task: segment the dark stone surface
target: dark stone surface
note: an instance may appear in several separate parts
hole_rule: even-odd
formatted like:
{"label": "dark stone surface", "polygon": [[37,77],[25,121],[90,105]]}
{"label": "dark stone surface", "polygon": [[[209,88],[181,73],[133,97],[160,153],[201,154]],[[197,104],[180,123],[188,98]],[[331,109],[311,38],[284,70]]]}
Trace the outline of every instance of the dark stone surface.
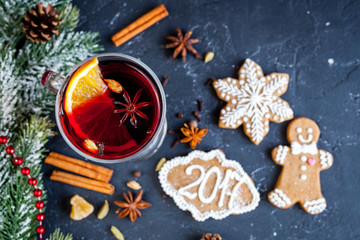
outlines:
{"label": "dark stone surface", "polygon": [[[195,222],[189,213],[178,209],[171,198],[164,199],[154,168],[161,157],[171,158],[180,155],[186,155],[191,149],[184,143],[171,150],[174,137],[169,135],[158,153],[149,159],[141,162],[108,165],[116,171],[111,183],[116,184],[116,194],[109,196],[53,182],[48,179],[53,166],[44,166],[45,182],[48,196],[46,228],[48,233],[59,227],[66,232],[73,232],[75,239],[113,239],[109,230],[111,225],[117,226],[128,240],[147,239],[197,240],[205,232],[218,232],[227,240],[248,239],[360,239],[360,179],[359,175],[360,161],[359,139],[360,135],[360,46],[360,1],[165,1],[170,16],[117,49],[110,40],[111,35],[162,2],[158,1],[73,1],[81,10],[79,30],[100,31],[101,41],[107,52],[119,52],[141,58],[159,77],[170,74],[171,78],[166,88],[168,109],[167,116],[170,129],[177,129],[186,121],[192,119],[191,112],[196,109],[196,99],[202,99],[204,103],[201,126],[209,129],[209,133],[198,148],[204,150],[219,148],[225,152],[228,158],[237,160],[252,178],[261,194],[261,202],[257,209],[247,214],[232,216],[220,221]],[[285,133],[288,122],[279,124],[271,123],[269,133],[259,146],[252,144],[240,128],[235,130],[220,129],[216,124],[219,112],[224,103],[216,97],[213,89],[204,86],[209,77],[237,77],[237,70],[245,58],[251,58],[263,68],[264,73],[281,72],[290,74],[289,90],[282,97],[292,106],[296,117],[301,116],[309,117],[317,122],[322,132],[318,147],[332,153],[335,160],[331,168],[321,173],[322,190],[329,206],[322,214],[315,216],[308,215],[297,205],[287,210],[278,209],[268,202],[266,195],[274,187],[281,168],[272,161],[270,152],[276,145],[287,144]],[[78,193],[94,205],[96,213],[105,199],[112,203],[127,189],[125,183],[133,178],[133,170],[141,170],[143,175],[137,180],[144,187],[146,200],[153,204],[135,224],[126,219],[117,219],[115,212],[116,207],[111,203],[110,214],[103,220],[97,220],[95,213],[79,222],[70,220],[70,197]],[[215,59],[207,64],[189,55],[185,64],[179,59],[169,62],[172,52],[164,49],[165,35],[174,34],[176,26],[186,30],[194,29],[194,36],[201,40],[196,46],[200,53],[215,52]],[[51,150],[78,158],[58,134],[47,146]],[[179,112],[184,113],[184,119],[178,119],[174,116]],[[334,64],[327,63],[330,58],[334,58]]]}

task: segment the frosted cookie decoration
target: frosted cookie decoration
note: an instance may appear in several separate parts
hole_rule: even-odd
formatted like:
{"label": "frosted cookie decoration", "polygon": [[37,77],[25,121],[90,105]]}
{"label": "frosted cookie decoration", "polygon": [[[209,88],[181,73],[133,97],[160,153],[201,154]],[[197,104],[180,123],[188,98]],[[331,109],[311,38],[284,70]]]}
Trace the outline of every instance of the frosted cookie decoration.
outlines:
{"label": "frosted cookie decoration", "polygon": [[268,194],[268,198],[271,203],[277,207],[285,209],[299,202],[303,209],[310,214],[320,214],[326,207],[326,202],[321,192],[320,179],[320,171],[328,169],[333,164],[333,156],[329,152],[317,149],[317,142],[320,135],[320,131],[318,126],[313,120],[302,117],[291,121],[287,129],[287,140],[291,143],[291,147],[285,146],[279,146],[272,150],[272,159],[278,164],[283,166],[283,168],[276,185],[275,189]]}
{"label": "frosted cookie decoration", "polygon": [[209,152],[195,151],[184,157],[178,157],[166,162],[159,172],[159,179],[162,187],[166,193],[173,198],[176,204],[181,210],[190,211],[194,219],[198,221],[203,221],[209,218],[222,219],[232,214],[241,214],[255,209],[260,199],[259,194],[254,185],[252,180],[244,171],[239,163],[235,161],[226,159],[224,153],[220,150],[216,149]]}
{"label": "frosted cookie decoration", "polygon": [[242,124],[246,135],[251,139],[254,144],[259,144],[269,131],[269,122],[271,121],[279,123],[293,118],[293,112],[288,103],[279,97],[286,92],[288,86],[289,80],[288,74],[282,73],[274,73],[264,76],[263,72],[259,65],[247,58],[239,71],[239,79],[227,78],[216,80],[212,83],[217,94],[220,99],[228,103],[221,111],[218,125],[222,128],[236,129]]}

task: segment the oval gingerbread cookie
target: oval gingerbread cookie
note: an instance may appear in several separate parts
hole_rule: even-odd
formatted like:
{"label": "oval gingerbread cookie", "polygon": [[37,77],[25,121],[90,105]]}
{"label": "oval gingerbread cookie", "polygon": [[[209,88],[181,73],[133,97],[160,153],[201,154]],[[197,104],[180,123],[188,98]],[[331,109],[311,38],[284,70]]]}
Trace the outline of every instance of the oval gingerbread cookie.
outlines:
{"label": "oval gingerbread cookie", "polygon": [[275,189],[268,194],[268,198],[271,203],[277,207],[285,209],[290,207],[298,202],[304,210],[310,214],[318,214],[325,210],[326,206],[326,202],[321,192],[320,181],[320,171],[328,169],[333,164],[333,156],[328,152],[317,148],[317,144],[320,134],[320,130],[317,124],[313,120],[302,117],[291,121],[287,129],[287,138],[291,146],[279,146],[272,150],[272,159],[278,164],[283,166],[283,168],[277,182]]}
{"label": "oval gingerbread cookie", "polygon": [[252,210],[256,208],[260,199],[259,193],[256,189],[252,180],[245,172],[239,163],[235,161],[226,159],[224,153],[220,150],[216,149],[209,152],[195,151],[184,157],[177,157],[165,163],[159,173],[159,179],[162,187],[167,194],[172,197],[179,208],[185,211],[187,210],[191,212],[194,219],[198,221],[203,221],[211,217],[215,219],[221,219],[233,214],[241,214]]}

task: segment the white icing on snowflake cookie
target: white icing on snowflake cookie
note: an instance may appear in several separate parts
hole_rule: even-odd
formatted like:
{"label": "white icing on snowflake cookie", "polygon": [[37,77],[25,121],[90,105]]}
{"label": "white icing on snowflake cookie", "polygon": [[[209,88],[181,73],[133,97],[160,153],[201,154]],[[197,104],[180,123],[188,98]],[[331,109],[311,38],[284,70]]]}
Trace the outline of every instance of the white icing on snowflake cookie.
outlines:
{"label": "white icing on snowflake cookie", "polygon": [[212,83],[217,94],[220,99],[228,103],[221,111],[218,125],[223,128],[237,129],[242,123],[246,135],[250,138],[253,143],[259,144],[269,131],[269,121],[271,121],[279,123],[293,118],[293,112],[288,103],[279,97],[286,92],[288,86],[289,78],[288,74],[282,73],[271,73],[265,77],[260,66],[250,59],[246,59],[239,71],[239,79],[227,78],[216,80]]}
{"label": "white icing on snowflake cookie", "polygon": [[179,208],[185,211],[190,211],[194,219],[198,221],[203,221],[209,218],[222,219],[232,214],[241,214],[255,209],[258,205],[260,198],[258,191],[256,189],[252,180],[244,171],[239,163],[235,161],[226,159],[224,154],[221,150],[217,149],[209,152],[195,151],[184,157],[178,157],[166,162],[159,172],[159,179],[162,187],[167,195],[172,197]]}

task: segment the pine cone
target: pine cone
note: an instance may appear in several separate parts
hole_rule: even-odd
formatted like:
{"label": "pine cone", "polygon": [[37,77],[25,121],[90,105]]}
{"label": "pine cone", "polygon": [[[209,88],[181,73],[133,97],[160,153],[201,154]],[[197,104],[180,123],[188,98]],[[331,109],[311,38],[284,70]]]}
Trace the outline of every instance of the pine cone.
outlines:
{"label": "pine cone", "polygon": [[226,240],[224,239],[218,234],[215,234],[208,233],[204,234],[200,240]]}
{"label": "pine cone", "polygon": [[35,7],[31,8],[24,16],[24,18],[22,22],[23,26],[22,28],[26,35],[26,37],[35,43],[43,43],[52,39],[53,34],[59,34],[58,26],[62,23],[58,18],[60,13],[55,12],[55,8],[50,5],[50,4],[45,8],[43,4],[37,3]]}

